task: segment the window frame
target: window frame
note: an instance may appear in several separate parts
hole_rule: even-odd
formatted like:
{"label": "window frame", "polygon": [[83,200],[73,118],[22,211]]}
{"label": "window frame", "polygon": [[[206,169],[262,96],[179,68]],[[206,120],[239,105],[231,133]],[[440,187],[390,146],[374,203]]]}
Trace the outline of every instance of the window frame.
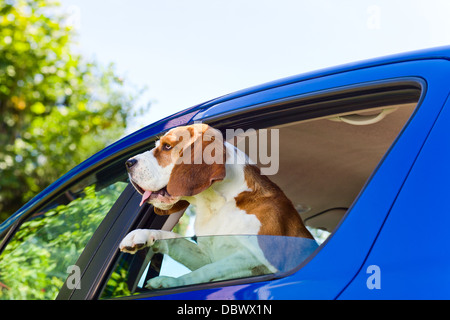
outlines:
{"label": "window frame", "polygon": [[[253,111],[260,113],[264,111],[269,113],[275,109],[279,112],[288,111],[291,106],[297,106],[297,118],[288,122],[274,122],[262,124],[260,121],[247,123],[242,126],[244,130],[251,127],[256,129],[265,128],[277,124],[281,124],[328,116],[335,114],[361,110],[362,108],[354,107],[358,104],[343,105],[331,107],[319,110],[319,116],[316,110],[312,110],[309,106],[316,105],[322,100],[340,95],[345,99],[353,98],[375,93],[382,94],[394,85],[400,89],[408,87],[410,89],[419,90],[419,94],[414,100],[417,104],[410,118],[413,118],[426,93],[426,84],[424,80],[418,77],[398,77],[400,78],[364,82],[347,86],[334,87],[304,95],[296,95],[249,106],[249,107],[206,119],[205,122],[222,131],[228,128],[236,128],[246,122],[242,118],[242,114]],[[135,295],[125,297],[109,298],[112,299],[144,299],[161,297],[175,294],[189,294],[201,290],[210,290],[239,285],[251,285],[286,278],[298,272],[316,256],[328,242],[333,235],[334,231],[329,238],[312,254],[299,265],[290,271],[252,277],[219,281],[212,283],[205,283],[145,292]],[[110,274],[104,280],[100,290],[94,298],[98,298],[105,286]],[[254,119],[251,113],[247,118]],[[342,220],[344,220],[351,208],[350,208]],[[114,270],[112,263],[110,273]],[[403,102],[397,99],[394,103]],[[408,98],[404,103],[411,102]],[[283,111],[278,110],[286,106]],[[378,167],[372,173],[372,175],[377,171]],[[372,105],[373,108],[381,105]],[[364,105],[364,110],[369,109]],[[128,232],[134,230],[129,228]],[[361,92],[368,92],[362,95]],[[408,120],[404,127],[407,127]],[[403,90],[400,94],[405,94]],[[339,228],[340,223],[335,230]],[[354,201],[358,200],[358,196]]]}
{"label": "window frame", "polygon": [[[93,294],[97,290],[98,280],[104,274],[100,271],[104,268],[104,261],[110,261],[115,250],[105,250],[105,248],[113,248],[116,236],[118,232],[125,236],[126,232],[118,230],[119,227],[125,230],[129,228],[134,228],[138,223],[141,217],[145,216],[150,206],[146,205],[139,207],[140,196],[129,182],[124,191],[113,206],[92,237],[85,249],[77,260],[76,265],[80,267],[81,273],[80,289],[69,289],[65,282],[57,297],[58,300],[64,299],[85,299]],[[98,270],[98,272],[93,272],[90,270]]]}
{"label": "window frame", "polygon": [[[29,221],[38,212],[42,211],[44,215],[48,211],[52,209],[57,201],[65,192],[69,191],[81,181],[94,174],[104,173],[104,168],[100,167],[93,170],[86,172],[82,175],[73,177],[64,189],[58,189],[58,191],[53,193],[47,200],[39,202],[35,208],[24,214],[6,229],[4,237],[1,242],[0,259],[2,258],[3,252],[14,238],[16,234],[20,229],[24,223]],[[97,227],[95,229],[91,237],[86,244],[76,262],[75,265],[82,267],[79,263],[80,257],[89,255],[90,249],[94,247],[97,240],[101,238],[102,234],[107,230],[108,225],[112,225],[113,221],[111,221],[111,213],[116,206],[124,199],[124,195],[129,183],[124,181],[123,183],[127,185],[117,198],[113,200],[113,204],[109,210],[105,212],[104,217]],[[103,186],[107,187],[118,182],[123,182],[119,179],[106,184]],[[58,295],[62,292],[66,285],[67,278],[66,278],[63,285],[60,289]],[[88,187],[103,181],[100,180],[83,187]],[[110,163],[107,168],[111,168]],[[69,204],[73,201],[70,201],[66,204]]]}

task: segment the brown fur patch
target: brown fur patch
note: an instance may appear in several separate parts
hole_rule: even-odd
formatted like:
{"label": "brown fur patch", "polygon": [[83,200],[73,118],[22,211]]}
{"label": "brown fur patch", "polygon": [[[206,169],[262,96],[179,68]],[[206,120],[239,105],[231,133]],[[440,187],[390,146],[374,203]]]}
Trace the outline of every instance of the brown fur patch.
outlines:
{"label": "brown fur patch", "polygon": [[[191,144],[199,137],[203,135],[205,131],[210,127],[205,124],[193,124],[195,125],[183,126],[172,129],[159,139],[159,146],[154,149],[153,154],[157,161],[160,166],[165,167],[170,164],[176,161],[182,155],[182,151]],[[168,145],[172,148],[169,150],[165,150],[165,145]]]}
{"label": "brown fur patch", "polygon": [[224,144],[221,142],[221,147],[217,150],[213,149],[213,157],[215,152],[221,152],[218,157],[220,161],[216,161],[212,163],[206,163],[203,157],[205,148],[216,141],[213,134],[220,134],[219,130],[207,132],[208,126],[204,125],[203,130],[201,135],[197,137],[197,144],[195,141],[189,145],[190,159],[189,163],[184,163],[176,164],[172,170],[169,182],[167,186],[167,191],[174,196],[190,196],[195,195],[209,188],[214,181],[224,180],[226,173],[225,168],[226,152]]}
{"label": "brown fur patch", "polygon": [[178,212],[185,209],[189,206],[189,202],[188,202],[184,200],[181,200],[176,203],[175,203],[171,209],[167,210],[163,210],[156,207],[154,207],[154,210],[156,214],[161,215],[169,215],[173,213]]}
{"label": "brown fur patch", "polygon": [[[183,137],[181,135],[177,134],[177,130],[170,130],[167,134],[160,138],[159,142],[160,142],[158,147],[154,149],[153,154],[156,159],[158,163],[161,167],[165,167],[173,162],[174,160],[172,155],[176,148],[178,144],[179,144],[183,141]],[[165,145],[170,145],[171,149],[167,150],[164,149]]]}
{"label": "brown fur patch", "polygon": [[305,227],[301,219],[299,214],[290,200],[286,196],[281,189],[266,176],[260,174],[260,169],[254,165],[246,165],[244,169],[245,177],[248,187],[253,191],[245,191],[241,193],[235,198],[237,207],[243,210],[249,214],[253,214],[261,221],[262,225],[258,234],[265,235],[270,235],[291,236],[309,238],[314,239]]}

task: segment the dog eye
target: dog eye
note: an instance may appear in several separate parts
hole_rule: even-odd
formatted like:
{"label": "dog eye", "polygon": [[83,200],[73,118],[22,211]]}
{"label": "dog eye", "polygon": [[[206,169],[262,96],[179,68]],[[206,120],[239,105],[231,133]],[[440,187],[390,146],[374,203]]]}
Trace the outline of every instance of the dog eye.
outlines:
{"label": "dog eye", "polygon": [[172,146],[166,143],[164,145],[163,143],[162,149],[167,151],[171,149],[172,147]]}

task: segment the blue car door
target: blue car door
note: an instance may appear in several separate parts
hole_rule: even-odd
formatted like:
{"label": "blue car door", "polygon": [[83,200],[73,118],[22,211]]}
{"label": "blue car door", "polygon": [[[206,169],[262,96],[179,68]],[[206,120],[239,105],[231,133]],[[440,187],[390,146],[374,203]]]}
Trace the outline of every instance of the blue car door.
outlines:
{"label": "blue car door", "polygon": [[[450,204],[448,200],[450,172],[450,151],[448,147],[448,142],[450,138],[448,127],[450,122],[450,104],[448,100],[435,122],[426,141],[418,154],[397,198],[385,220],[382,228],[365,261],[358,274],[338,298],[349,299],[448,299],[450,295],[450,246],[448,234],[448,226],[450,222]],[[377,289],[367,290],[367,269],[375,265],[378,271],[379,285]],[[435,84],[437,88],[442,90],[442,94],[448,93],[448,87],[445,82]],[[436,100],[437,104],[441,105],[441,100]]]}

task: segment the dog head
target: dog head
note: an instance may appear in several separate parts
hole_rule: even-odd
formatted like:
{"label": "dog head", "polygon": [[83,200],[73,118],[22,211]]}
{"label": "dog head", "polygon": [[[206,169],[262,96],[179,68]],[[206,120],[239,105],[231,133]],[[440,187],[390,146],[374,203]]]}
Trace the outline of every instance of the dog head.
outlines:
{"label": "dog head", "polygon": [[151,150],[135,156],[126,161],[126,165],[131,183],[142,196],[141,205],[145,202],[153,204],[158,214],[168,214],[178,211],[189,204],[181,198],[196,195],[207,189],[216,181],[223,180],[225,176],[225,163],[226,153],[221,132],[205,124],[192,125],[174,128],[169,131],[155,143],[155,147]]}

